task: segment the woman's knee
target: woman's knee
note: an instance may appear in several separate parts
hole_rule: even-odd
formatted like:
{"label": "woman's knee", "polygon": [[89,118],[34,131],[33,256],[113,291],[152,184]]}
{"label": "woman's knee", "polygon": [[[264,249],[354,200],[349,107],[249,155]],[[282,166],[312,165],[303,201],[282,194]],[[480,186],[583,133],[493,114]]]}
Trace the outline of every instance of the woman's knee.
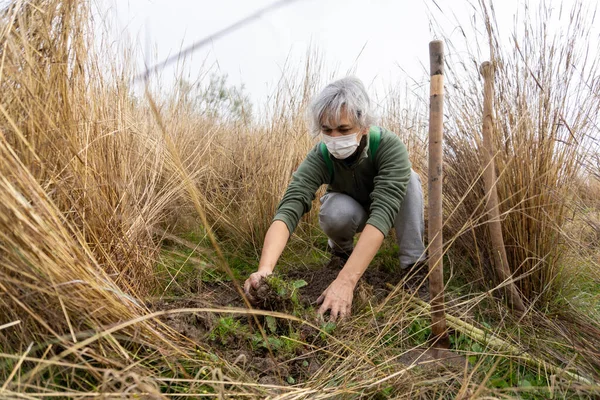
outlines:
{"label": "woman's knee", "polygon": [[362,207],[353,199],[349,196],[338,193],[328,193],[323,197],[319,216],[319,220],[321,228],[329,237],[336,236],[343,234],[354,234],[358,229],[361,224],[366,217],[366,213]]}

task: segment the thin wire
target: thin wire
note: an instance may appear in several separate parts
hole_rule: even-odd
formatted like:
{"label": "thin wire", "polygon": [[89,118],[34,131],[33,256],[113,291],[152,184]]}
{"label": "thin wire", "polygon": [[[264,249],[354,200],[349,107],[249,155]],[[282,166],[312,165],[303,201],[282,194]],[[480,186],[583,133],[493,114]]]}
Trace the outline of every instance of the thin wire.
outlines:
{"label": "thin wire", "polygon": [[263,14],[271,11],[298,0],[280,0],[263,8],[223,29],[196,42],[180,52],[167,58],[163,61],[149,68],[146,68],[144,72],[134,77],[133,81],[137,82],[141,80],[147,80],[151,74],[155,73],[176,61],[180,59],[180,57],[191,53],[209,43],[226,35],[242,27],[252,21],[258,18]]}

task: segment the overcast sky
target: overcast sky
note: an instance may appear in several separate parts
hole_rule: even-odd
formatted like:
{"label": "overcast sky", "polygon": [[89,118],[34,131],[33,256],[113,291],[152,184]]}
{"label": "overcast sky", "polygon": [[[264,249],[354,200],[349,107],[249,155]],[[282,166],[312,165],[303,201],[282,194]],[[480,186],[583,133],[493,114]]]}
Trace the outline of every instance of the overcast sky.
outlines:
{"label": "overcast sky", "polygon": [[[466,0],[391,0],[296,0],[275,11],[264,14],[261,18],[195,52],[191,57],[186,73],[191,81],[208,68],[228,76],[232,84],[244,83],[248,93],[255,102],[261,103],[271,91],[285,69],[289,72],[300,68],[309,48],[317,49],[321,55],[327,72],[337,72],[336,77],[345,76],[349,70],[361,79],[374,91],[392,84],[403,84],[412,80],[423,81],[428,67],[428,42],[437,38],[428,21],[432,12],[443,25],[446,33],[444,40],[461,41],[462,31],[457,26],[457,18],[466,29],[477,10]],[[145,56],[152,63],[161,60],[270,4],[276,0],[96,0],[119,40],[128,36],[142,53],[151,52]],[[508,32],[512,29],[515,15],[523,0],[504,0],[495,2],[498,24]],[[167,83],[171,82],[175,73],[173,68],[166,68],[160,78]],[[482,60],[488,57],[487,50],[482,46]],[[531,0],[532,8],[542,0]],[[575,0],[565,0],[565,4],[570,6]],[[468,36],[474,34],[470,28],[465,30]],[[443,7],[443,13],[439,12],[436,3]],[[598,0],[586,0],[590,4],[596,4]],[[140,54],[138,61],[141,67],[143,58]],[[555,8],[561,1],[554,1]]]}

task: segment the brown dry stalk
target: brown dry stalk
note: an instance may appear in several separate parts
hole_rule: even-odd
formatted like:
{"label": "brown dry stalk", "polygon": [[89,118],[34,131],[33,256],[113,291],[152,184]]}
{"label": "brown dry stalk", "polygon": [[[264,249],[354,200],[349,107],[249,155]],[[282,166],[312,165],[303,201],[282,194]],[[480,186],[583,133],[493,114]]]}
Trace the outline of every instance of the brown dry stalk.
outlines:
{"label": "brown dry stalk", "polygon": [[443,261],[443,214],[442,191],[443,175],[442,171],[443,159],[443,114],[444,92],[444,46],[442,41],[432,41],[429,45],[431,82],[430,87],[429,164],[429,224],[428,228],[429,240],[429,288],[431,295],[432,309],[431,307],[432,329],[436,342],[439,346],[449,348],[448,335],[446,329],[444,298]]}
{"label": "brown dry stalk", "polygon": [[492,252],[494,259],[494,263],[500,282],[508,281],[506,288],[509,300],[514,309],[520,312],[525,312],[525,307],[518,291],[511,279],[512,279],[505,248],[500,219],[498,203],[498,196],[496,188],[496,178],[494,157],[496,153],[492,139],[493,135],[493,113],[494,79],[493,66],[488,62],[484,62],[481,66],[481,73],[484,78],[484,92],[483,125],[482,133],[483,137],[483,155],[482,160],[484,172],[483,175],[486,188],[486,207],[488,214],[488,223],[492,246]]}

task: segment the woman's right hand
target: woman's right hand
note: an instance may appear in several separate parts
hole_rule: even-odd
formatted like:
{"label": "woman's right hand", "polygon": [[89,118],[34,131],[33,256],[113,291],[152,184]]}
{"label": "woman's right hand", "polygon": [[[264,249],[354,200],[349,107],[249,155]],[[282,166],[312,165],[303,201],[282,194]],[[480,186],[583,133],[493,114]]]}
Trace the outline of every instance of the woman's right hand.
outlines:
{"label": "woman's right hand", "polygon": [[259,301],[252,294],[253,292],[256,296],[256,292],[260,287],[261,280],[272,273],[279,258],[285,246],[290,235],[287,226],[283,221],[275,220],[269,228],[266,234],[257,272],[252,273],[244,284],[244,291],[249,301],[255,304]]}
{"label": "woman's right hand", "polygon": [[259,288],[261,280],[271,274],[271,272],[266,270],[259,270],[251,274],[244,284],[244,292],[248,299],[251,303],[256,304],[257,300],[251,293],[253,288],[254,293]]}

